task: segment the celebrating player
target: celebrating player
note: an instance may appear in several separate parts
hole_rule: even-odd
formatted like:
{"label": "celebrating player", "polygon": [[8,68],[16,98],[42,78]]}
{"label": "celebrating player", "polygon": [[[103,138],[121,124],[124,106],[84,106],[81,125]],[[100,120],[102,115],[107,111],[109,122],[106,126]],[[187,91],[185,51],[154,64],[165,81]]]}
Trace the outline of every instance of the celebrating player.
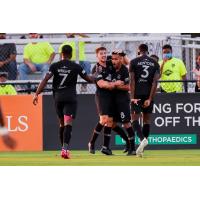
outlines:
{"label": "celebrating player", "polygon": [[115,71],[113,75],[112,81],[123,81],[125,85],[120,85],[115,87],[114,91],[113,89],[113,94],[114,114],[115,112],[114,117],[113,122],[114,120],[113,128],[116,127],[117,122],[118,122],[122,123],[128,134],[128,138],[129,140],[130,146],[128,150],[128,154],[126,155],[136,155],[135,150],[135,135],[133,129],[131,125],[130,104],[130,96],[128,92],[130,88],[129,85],[129,75],[128,70],[126,66],[122,65],[123,58],[123,54],[117,51],[113,51],[112,54],[112,62],[115,69]]}
{"label": "celebrating player", "polygon": [[36,93],[33,99],[33,104],[36,105],[38,101],[38,96],[42,91],[46,85],[49,79],[53,76],[53,94],[55,102],[56,111],[59,118],[60,126],[59,132],[61,145],[62,145],[61,156],[66,159],[70,158],[69,145],[71,137],[72,127],[72,122],[76,115],[77,105],[76,92],[77,76],[79,75],[85,80],[92,83],[92,80],[81,67],[81,66],[70,60],[72,56],[72,47],[68,45],[64,45],[62,49],[62,60],[51,65],[49,71],[41,82],[37,89]]}
{"label": "celebrating player", "polygon": [[[107,155],[112,155],[112,152],[109,147],[112,126],[113,120],[113,108],[112,95],[112,91],[117,85],[121,85],[124,83],[121,81],[116,81],[114,84],[112,81],[112,76],[115,70],[114,69],[112,65],[112,62],[108,62],[107,59],[107,51],[105,47],[100,47],[96,49],[97,61],[98,59],[98,61],[93,72],[95,73],[96,79],[97,90],[95,95],[95,99],[100,120],[99,121],[94,129],[92,136],[88,145],[89,149],[89,152],[93,154],[95,153],[95,143],[99,135],[103,128],[104,126],[104,143],[101,152]],[[120,127],[116,126],[113,130],[119,134],[126,142],[128,147],[129,143],[128,138],[124,132]]]}
{"label": "celebrating player", "polygon": [[153,59],[148,56],[148,46],[145,44],[141,44],[138,49],[138,57],[132,60],[131,61],[129,69],[130,74],[131,102],[131,108],[133,124],[133,129],[138,132],[141,132],[139,122],[140,114],[143,113],[142,117],[143,119],[143,126],[142,131],[143,139],[135,153],[139,156],[142,156],[144,148],[148,145],[148,139],[147,141],[150,131],[150,123],[151,115],[153,108],[153,102],[156,91],[157,85],[157,80],[159,79],[160,75],[160,68],[158,63]]}

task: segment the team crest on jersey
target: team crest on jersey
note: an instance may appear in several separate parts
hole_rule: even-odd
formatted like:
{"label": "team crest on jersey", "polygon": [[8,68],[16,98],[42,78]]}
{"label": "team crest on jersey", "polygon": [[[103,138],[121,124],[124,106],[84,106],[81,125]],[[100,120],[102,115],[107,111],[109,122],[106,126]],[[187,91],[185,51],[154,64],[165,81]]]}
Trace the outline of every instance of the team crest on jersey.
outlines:
{"label": "team crest on jersey", "polygon": [[105,79],[109,81],[111,81],[112,80],[111,75],[110,73]]}
{"label": "team crest on jersey", "polygon": [[172,68],[176,66],[174,65],[176,64],[172,63]]}
{"label": "team crest on jersey", "polygon": [[164,75],[169,76],[174,72],[170,70],[166,70],[164,73]]}
{"label": "team crest on jersey", "polygon": [[62,66],[64,67],[60,67],[64,69],[69,68],[66,66]]}
{"label": "team crest on jersey", "polygon": [[117,77],[118,81],[119,80],[121,79],[121,75],[119,74]]}

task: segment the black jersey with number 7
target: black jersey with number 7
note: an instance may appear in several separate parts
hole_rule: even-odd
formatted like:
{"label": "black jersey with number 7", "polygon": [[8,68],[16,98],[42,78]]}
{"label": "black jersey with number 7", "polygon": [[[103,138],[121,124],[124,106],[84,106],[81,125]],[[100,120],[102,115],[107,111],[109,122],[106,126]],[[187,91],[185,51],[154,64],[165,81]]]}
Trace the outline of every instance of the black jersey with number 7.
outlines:
{"label": "black jersey with number 7", "polygon": [[69,101],[70,99],[73,100],[76,98],[76,90],[77,78],[79,74],[82,78],[86,76],[87,74],[81,67],[81,66],[72,61],[68,60],[62,60],[51,65],[48,72],[53,74],[53,90],[56,97],[61,101],[65,101],[65,100]]}

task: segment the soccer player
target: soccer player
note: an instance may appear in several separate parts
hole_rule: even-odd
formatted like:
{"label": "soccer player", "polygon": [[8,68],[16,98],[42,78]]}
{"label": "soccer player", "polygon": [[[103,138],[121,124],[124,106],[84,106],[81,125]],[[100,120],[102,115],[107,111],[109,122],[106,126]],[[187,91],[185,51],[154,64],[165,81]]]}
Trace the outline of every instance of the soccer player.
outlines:
{"label": "soccer player", "polygon": [[[124,83],[121,81],[116,81],[114,84],[112,81],[112,75],[115,70],[114,69],[112,65],[112,63],[107,61],[107,51],[105,47],[100,47],[96,49],[97,63],[94,70],[93,71],[95,74],[96,78],[96,82],[97,88],[95,96],[95,100],[97,107],[97,109],[100,119],[95,128],[94,129],[92,136],[88,144],[89,150],[90,153],[94,154],[95,152],[95,143],[97,139],[103,128],[104,128],[104,143],[101,152],[105,154],[106,155],[112,155],[112,152],[109,147],[112,126],[113,120],[112,115],[113,117],[113,112],[112,91],[117,85],[121,85]],[[118,126],[116,126],[113,130],[119,134],[127,143],[128,146],[128,138],[122,129]]]}
{"label": "soccer player", "polygon": [[76,92],[77,76],[79,75],[85,80],[92,83],[92,78],[87,75],[85,71],[81,67],[81,66],[70,60],[72,56],[72,47],[68,45],[64,45],[62,49],[62,60],[51,65],[49,71],[41,82],[37,89],[36,93],[33,99],[33,104],[36,105],[38,101],[38,96],[42,91],[46,85],[49,79],[53,76],[53,94],[55,102],[56,111],[59,118],[60,126],[59,132],[61,145],[62,145],[61,156],[66,159],[70,159],[69,145],[71,137],[72,127],[72,122],[76,115],[77,105]]}
{"label": "soccer player", "polygon": [[125,65],[121,64],[123,63],[123,54],[117,51],[113,51],[112,54],[112,62],[115,69],[115,73],[113,75],[112,81],[123,81],[125,85],[120,85],[115,87],[113,91],[113,96],[114,108],[115,112],[114,119],[113,128],[116,127],[117,122],[118,122],[122,123],[128,134],[128,137],[130,145],[127,155],[136,155],[135,148],[135,135],[131,124],[130,105],[130,101],[129,88],[130,90],[129,81],[129,74],[128,70]]}
{"label": "soccer player", "polygon": [[156,91],[157,86],[157,82],[160,76],[160,68],[158,63],[153,59],[148,56],[148,47],[145,43],[138,46],[138,57],[132,60],[131,60],[129,69],[130,75],[131,108],[131,112],[133,124],[133,129],[136,131],[140,131],[139,119],[142,112],[143,126],[142,131],[143,139],[135,153],[139,156],[142,156],[144,149],[148,144],[148,139],[150,132],[150,125],[151,115],[153,108],[154,98]]}

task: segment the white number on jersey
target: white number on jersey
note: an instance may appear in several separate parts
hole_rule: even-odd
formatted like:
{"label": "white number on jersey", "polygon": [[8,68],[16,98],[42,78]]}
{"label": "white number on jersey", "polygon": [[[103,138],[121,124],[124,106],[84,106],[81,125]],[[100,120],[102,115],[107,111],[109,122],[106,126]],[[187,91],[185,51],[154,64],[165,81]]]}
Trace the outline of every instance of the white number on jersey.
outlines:
{"label": "white number on jersey", "polygon": [[60,86],[62,86],[66,79],[68,75],[69,74],[60,74],[58,75],[63,76],[63,78],[60,84]]}
{"label": "white number on jersey", "polygon": [[144,73],[140,76],[143,78],[147,78],[149,75],[149,71],[148,70],[149,66],[145,65],[141,66],[143,67],[143,71]]}

